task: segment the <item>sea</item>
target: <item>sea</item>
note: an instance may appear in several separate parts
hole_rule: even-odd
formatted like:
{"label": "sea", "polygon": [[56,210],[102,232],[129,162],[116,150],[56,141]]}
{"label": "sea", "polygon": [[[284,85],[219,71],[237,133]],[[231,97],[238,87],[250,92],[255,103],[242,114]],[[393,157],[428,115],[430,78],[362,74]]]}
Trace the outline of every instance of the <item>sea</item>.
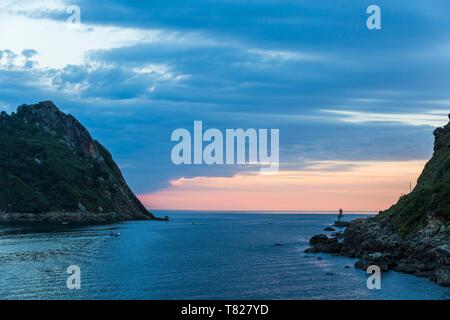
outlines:
{"label": "sea", "polygon": [[[0,299],[333,299],[450,299],[450,288],[441,287],[427,279],[391,271],[381,274],[381,289],[369,289],[367,285],[369,274],[352,266],[356,259],[321,253],[305,253],[310,237],[319,233],[328,233],[322,230],[334,222],[336,215],[320,213],[248,212],[224,212],[158,211],[157,215],[170,217],[170,222],[150,221],[135,221],[93,226],[23,227],[0,226]],[[368,216],[364,214],[346,214],[345,220]]]}

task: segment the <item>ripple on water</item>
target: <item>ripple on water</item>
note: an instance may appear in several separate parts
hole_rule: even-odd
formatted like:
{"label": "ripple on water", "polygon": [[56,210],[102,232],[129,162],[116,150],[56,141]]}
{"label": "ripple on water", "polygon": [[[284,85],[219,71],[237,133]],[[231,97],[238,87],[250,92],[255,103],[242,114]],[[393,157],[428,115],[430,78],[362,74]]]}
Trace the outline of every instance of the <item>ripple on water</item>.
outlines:
{"label": "ripple on water", "polygon": [[[321,232],[322,227],[332,223],[334,216],[320,215],[298,215],[171,213],[171,223],[149,222],[133,222],[110,225],[72,228],[66,227],[53,230],[42,228],[0,228],[0,294],[1,298],[48,299],[250,299],[423,299],[450,299],[450,289],[437,286],[429,281],[408,275],[391,272],[383,276],[383,289],[377,292],[369,291],[366,286],[366,275],[362,270],[344,267],[353,264],[353,259],[321,254],[322,260],[317,259],[318,254],[307,254],[303,252],[310,236]],[[80,265],[82,274],[82,290],[70,290],[66,289],[67,267],[73,264]],[[112,237],[111,232],[119,232],[121,237]]]}

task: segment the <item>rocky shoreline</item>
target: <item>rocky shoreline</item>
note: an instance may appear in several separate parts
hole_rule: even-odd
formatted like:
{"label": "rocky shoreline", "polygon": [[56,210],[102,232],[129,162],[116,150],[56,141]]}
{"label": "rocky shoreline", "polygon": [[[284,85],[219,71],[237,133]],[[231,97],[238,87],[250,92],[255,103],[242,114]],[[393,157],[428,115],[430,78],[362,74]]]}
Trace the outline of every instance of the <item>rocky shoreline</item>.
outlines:
{"label": "rocky shoreline", "polygon": [[53,225],[81,225],[98,224],[111,223],[123,221],[144,220],[155,220],[168,221],[168,218],[158,218],[151,215],[147,216],[140,214],[109,213],[72,212],[50,212],[46,213],[0,213],[0,224],[7,225],[24,225],[29,224],[36,225],[40,224]]}
{"label": "rocky shoreline", "polygon": [[346,229],[342,235],[329,237],[323,234],[312,237],[310,241],[311,247],[307,252],[326,252],[359,258],[355,266],[365,269],[371,265],[378,265],[382,271],[392,270],[409,273],[422,277],[426,277],[444,286],[450,286],[450,123],[442,128],[437,128],[433,133],[435,138],[433,155],[426,165],[417,181],[417,185],[409,194],[401,196],[396,204],[375,216],[363,219],[356,219],[345,225]]}
{"label": "rocky shoreline", "polygon": [[311,247],[304,252],[321,252],[359,258],[355,263],[355,267],[365,270],[371,265],[378,265],[383,272],[391,270],[412,274],[421,277],[426,277],[441,285],[450,287],[450,243],[444,231],[439,228],[430,228],[414,235],[404,237],[399,235],[390,228],[387,219],[381,215],[363,219],[356,219],[349,223],[343,234],[335,233],[330,236],[323,234],[313,236],[310,240]]}

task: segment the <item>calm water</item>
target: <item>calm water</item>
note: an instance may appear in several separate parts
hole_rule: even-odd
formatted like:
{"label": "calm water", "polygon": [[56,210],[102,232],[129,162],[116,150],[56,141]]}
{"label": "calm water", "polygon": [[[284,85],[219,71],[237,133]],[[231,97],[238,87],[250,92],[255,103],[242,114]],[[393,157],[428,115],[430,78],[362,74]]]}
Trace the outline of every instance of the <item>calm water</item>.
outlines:
{"label": "calm water", "polygon": [[[4,299],[232,299],[450,299],[450,289],[438,286],[427,280],[404,274],[391,272],[382,275],[382,290],[368,290],[366,286],[366,274],[362,270],[344,267],[353,265],[354,259],[323,254],[307,254],[303,252],[310,237],[332,223],[335,217],[331,215],[291,214],[256,214],[218,213],[212,214],[188,212],[169,213],[159,212],[159,216],[169,214],[172,222],[133,222],[110,225],[73,228],[62,228],[58,230],[0,227],[0,297]],[[78,265],[81,269],[81,290],[68,290],[66,286],[66,270],[69,265]],[[120,237],[112,237],[110,232],[120,232]]]}

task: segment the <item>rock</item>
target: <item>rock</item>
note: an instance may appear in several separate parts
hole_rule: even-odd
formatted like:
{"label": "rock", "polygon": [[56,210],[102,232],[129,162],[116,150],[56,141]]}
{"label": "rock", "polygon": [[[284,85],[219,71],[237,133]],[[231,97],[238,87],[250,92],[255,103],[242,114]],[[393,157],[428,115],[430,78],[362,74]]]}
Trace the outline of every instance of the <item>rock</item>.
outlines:
{"label": "rock", "polygon": [[378,252],[374,253],[368,254],[368,258],[372,261],[381,259],[383,257],[382,253]]}
{"label": "rock", "polygon": [[412,274],[416,272],[417,268],[415,265],[410,264],[402,262],[403,263],[399,263],[394,269],[396,271],[401,272],[408,273]]}
{"label": "rock", "polygon": [[339,253],[341,250],[342,245],[339,242],[336,238],[329,238],[325,235],[324,234],[320,234],[320,235],[313,236],[310,240],[310,244],[314,249],[316,251],[320,252],[335,253]]}
{"label": "rock", "polygon": [[430,277],[430,272],[426,271],[417,271],[413,273],[415,274],[414,275],[418,277],[421,277],[426,278]]}
{"label": "rock", "polygon": [[324,234],[319,234],[314,236],[310,239],[309,244],[314,246],[315,245],[317,244],[328,240],[328,236]]}
{"label": "rock", "polygon": [[365,270],[370,266],[373,265],[380,267],[380,271],[385,272],[389,271],[390,263],[388,258],[380,253],[374,253],[365,256],[361,259],[355,262],[355,267]]}
{"label": "rock", "polygon": [[343,237],[343,232],[333,232],[331,235],[331,236],[336,238],[338,239],[342,239]]}
{"label": "rock", "polygon": [[432,280],[436,281],[439,284],[443,286],[450,287],[450,267],[448,266],[442,266],[444,267],[440,267],[434,271],[434,273],[432,277]]}
{"label": "rock", "polygon": [[335,221],[334,225],[335,227],[344,228],[349,226],[350,224],[350,222],[344,221]]}
{"label": "rock", "polygon": [[410,273],[422,277],[426,276],[444,286],[449,286],[450,262],[450,129],[450,123],[442,128],[437,128],[434,132],[435,139],[433,156],[425,166],[423,171],[417,181],[417,185],[409,194],[401,196],[396,204],[374,216],[362,219],[356,219],[350,222],[336,221],[335,227],[345,227],[342,237],[338,237],[337,233],[331,234],[335,237],[330,239],[323,235],[315,237],[312,245],[316,252],[330,252],[360,259],[354,265],[365,270],[370,265],[378,265],[383,272],[392,269],[401,272]]}
{"label": "rock", "polygon": [[78,207],[79,211],[84,213],[88,211],[87,210],[85,206],[80,202],[78,202]]}
{"label": "rock", "polygon": [[[87,129],[75,118],[62,112],[50,100],[30,105],[21,105],[16,112],[9,115],[5,114],[0,117],[0,140],[2,144],[0,151],[0,223],[38,223],[74,221],[78,223],[100,223],[130,220],[151,220],[155,218],[136,197],[126,183],[118,167],[105,147],[91,137]],[[11,158],[12,149],[15,155],[14,161],[5,161]]]}
{"label": "rock", "polygon": [[323,229],[325,231],[335,231],[335,229],[329,226]]}
{"label": "rock", "polygon": [[450,246],[448,245],[441,245],[432,250],[432,251],[436,256],[440,264],[449,265],[450,265]]}
{"label": "rock", "polygon": [[359,268],[365,270],[367,269],[370,264],[367,260],[361,259],[359,259],[355,262],[354,267]]}

